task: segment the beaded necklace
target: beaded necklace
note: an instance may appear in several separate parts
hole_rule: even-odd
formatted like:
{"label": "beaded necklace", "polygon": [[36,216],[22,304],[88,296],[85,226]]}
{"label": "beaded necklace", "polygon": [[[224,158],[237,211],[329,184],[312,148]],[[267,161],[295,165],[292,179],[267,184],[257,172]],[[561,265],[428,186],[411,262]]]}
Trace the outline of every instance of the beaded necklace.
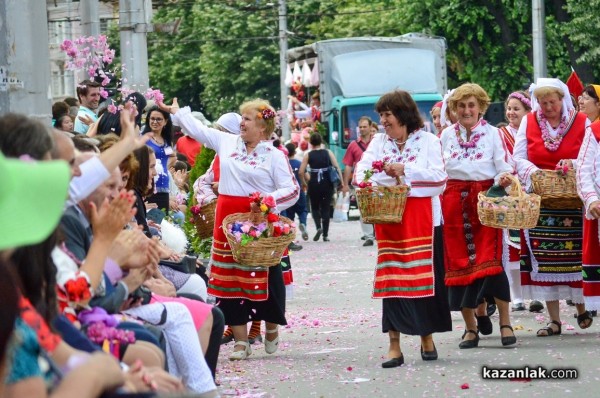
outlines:
{"label": "beaded necklace", "polygon": [[544,142],[545,147],[550,151],[554,152],[558,149],[563,139],[567,132],[566,117],[564,116],[561,117],[560,123],[557,129],[557,134],[555,138],[552,138],[548,130],[548,126],[547,119],[541,112],[537,112],[536,116],[541,131],[541,135]]}

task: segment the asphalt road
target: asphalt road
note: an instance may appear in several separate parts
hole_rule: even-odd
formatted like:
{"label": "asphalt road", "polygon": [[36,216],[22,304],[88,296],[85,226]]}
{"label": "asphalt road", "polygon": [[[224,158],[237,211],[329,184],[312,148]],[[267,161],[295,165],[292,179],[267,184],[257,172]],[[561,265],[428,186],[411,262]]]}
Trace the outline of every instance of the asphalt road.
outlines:
{"label": "asphalt road", "polygon": [[[295,278],[294,297],[287,301],[288,327],[282,328],[280,350],[272,355],[266,354],[262,343],[253,344],[253,353],[246,361],[232,362],[227,359],[233,347],[232,343],[222,347],[217,378],[222,396],[265,397],[450,397],[463,396],[494,397],[499,396],[560,397],[581,395],[586,397],[600,396],[600,318],[588,330],[580,330],[573,317],[575,309],[561,302],[562,336],[538,338],[534,333],[547,322],[547,313],[512,312],[512,321],[518,341],[515,348],[501,347],[497,314],[493,315],[494,331],[492,335],[482,337],[478,349],[462,350],[457,347],[464,328],[459,313],[452,313],[454,331],[434,335],[439,357],[438,361],[423,362],[419,353],[420,341],[418,336],[401,336],[401,346],[407,363],[399,368],[381,369],[381,362],[386,360],[388,337],[381,332],[381,302],[370,298],[377,247],[362,247],[359,222],[353,221],[331,225],[330,242],[313,242],[314,225],[309,221],[309,242],[299,241],[304,250],[292,253],[292,264]],[[556,368],[577,370],[577,380],[524,379],[491,380],[482,378],[482,366],[497,368],[543,367],[548,370]]]}

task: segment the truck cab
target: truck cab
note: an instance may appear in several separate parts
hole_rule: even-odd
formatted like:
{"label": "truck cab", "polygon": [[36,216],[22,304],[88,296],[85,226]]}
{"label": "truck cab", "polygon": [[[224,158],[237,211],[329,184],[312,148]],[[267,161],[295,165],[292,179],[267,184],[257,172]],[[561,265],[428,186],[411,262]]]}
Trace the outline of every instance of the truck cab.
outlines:
{"label": "truck cab", "polygon": [[374,112],[374,107],[380,96],[395,89],[401,89],[409,92],[416,101],[425,123],[425,128],[435,133],[429,112],[435,102],[440,101],[447,88],[446,57],[446,43],[444,38],[425,35],[417,33],[410,33],[396,37],[370,37],[348,38],[327,40],[288,50],[288,63],[305,62],[313,68],[318,68],[319,82],[318,88],[321,102],[321,122],[325,124],[327,132],[325,139],[340,163],[350,142],[357,138],[357,125],[360,117],[367,116],[378,122],[380,117]]}

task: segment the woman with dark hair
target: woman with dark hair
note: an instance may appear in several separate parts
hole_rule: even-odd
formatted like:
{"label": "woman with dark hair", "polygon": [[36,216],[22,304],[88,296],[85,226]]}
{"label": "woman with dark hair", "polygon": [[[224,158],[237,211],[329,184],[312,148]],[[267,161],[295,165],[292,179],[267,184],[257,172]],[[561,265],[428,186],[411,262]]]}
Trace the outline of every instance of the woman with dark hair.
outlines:
{"label": "woman with dark hair", "polygon": [[169,168],[176,158],[173,148],[172,122],[169,113],[162,110],[155,106],[148,111],[146,122],[143,134],[154,132],[154,136],[146,143],[153,151],[156,156],[157,173],[158,177],[155,184],[155,194],[148,197],[148,202],[157,204],[158,208],[168,214],[170,208],[169,197]]}
{"label": "woman with dark hair", "polygon": [[374,160],[383,162],[383,172],[372,175],[369,180],[373,185],[394,186],[401,179],[411,187],[401,223],[375,224],[375,232],[378,239],[378,257],[372,298],[383,299],[382,331],[389,334],[388,360],[381,365],[386,369],[404,364],[404,357],[400,347],[400,333],[421,336],[421,356],[423,360],[436,360],[438,356],[432,333],[451,331],[452,325],[444,281],[443,245],[441,221],[441,206],[439,197],[442,193],[447,179],[439,139],[423,129],[424,125],[417,106],[408,92],[398,90],[383,95],[375,106],[386,133],[374,136],[356,167],[353,185],[365,180],[365,174],[372,169]]}
{"label": "woman with dark hair", "polygon": [[67,132],[72,132],[73,130],[74,124],[72,116],[68,114],[62,114],[57,117],[53,126],[57,129]]}
{"label": "woman with dark hair", "polygon": [[587,115],[587,116],[591,123],[600,120],[600,85],[592,84],[586,86],[584,90],[578,99],[579,111]]}
{"label": "woman with dark hair", "polygon": [[[303,159],[298,172],[300,180],[303,188],[308,187],[308,194],[311,206],[311,211],[317,231],[312,241],[318,241],[323,234],[323,241],[329,241],[328,235],[330,216],[330,208],[335,188],[329,177],[329,167],[332,166],[337,170],[339,176],[343,176],[334,154],[331,150],[322,147],[322,136],[318,133],[313,133],[310,137],[310,143],[313,149],[304,155]],[[305,179],[305,173],[308,165],[310,169],[310,178],[307,185]],[[342,179],[342,189],[346,192],[347,182]]]}

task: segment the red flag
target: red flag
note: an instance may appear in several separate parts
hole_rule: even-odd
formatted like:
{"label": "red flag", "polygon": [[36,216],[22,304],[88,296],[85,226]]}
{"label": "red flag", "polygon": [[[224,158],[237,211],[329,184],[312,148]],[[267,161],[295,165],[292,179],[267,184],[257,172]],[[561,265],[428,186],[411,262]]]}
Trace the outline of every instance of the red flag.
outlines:
{"label": "red flag", "polygon": [[573,70],[566,82],[566,84],[571,94],[576,98],[577,98],[583,93],[584,87],[584,86],[576,72]]}

